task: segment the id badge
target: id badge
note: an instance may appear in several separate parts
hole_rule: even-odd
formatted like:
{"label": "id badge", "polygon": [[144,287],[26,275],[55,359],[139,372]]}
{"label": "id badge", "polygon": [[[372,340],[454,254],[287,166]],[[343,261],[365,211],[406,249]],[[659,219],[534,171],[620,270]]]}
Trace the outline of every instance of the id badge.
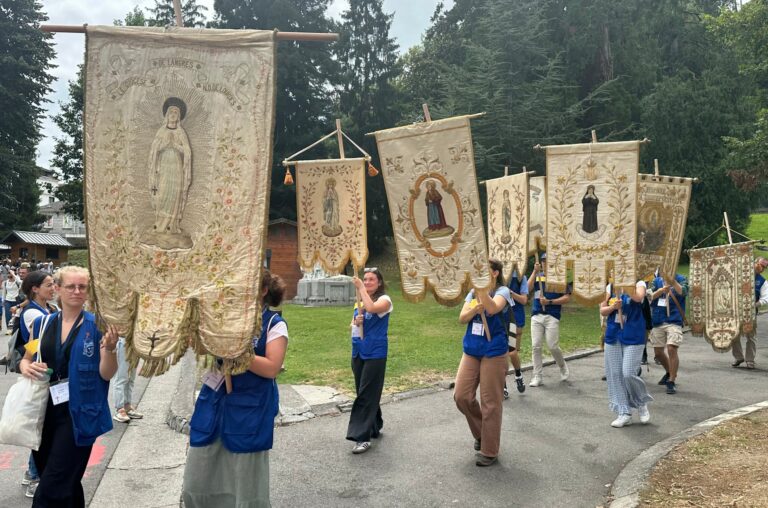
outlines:
{"label": "id badge", "polygon": [[69,401],[69,385],[68,381],[63,381],[49,387],[52,401],[54,405],[58,405]]}
{"label": "id badge", "polygon": [[483,323],[473,322],[471,331],[472,335],[481,336],[485,335],[484,334]]}
{"label": "id badge", "polygon": [[534,298],[536,299],[540,299],[542,295],[540,290],[536,290],[534,294]]}
{"label": "id badge", "polygon": [[660,307],[667,307],[667,298],[665,297],[660,297],[657,302],[657,306]]}
{"label": "id badge", "polygon": [[622,320],[621,321],[621,317],[617,312],[615,316],[615,323],[621,324]]}
{"label": "id badge", "polygon": [[351,329],[351,333],[353,338],[360,338],[361,336],[360,331],[360,327],[357,325],[352,325]]}
{"label": "id badge", "polygon": [[514,323],[510,323],[509,326],[509,335],[514,336],[517,334],[517,325]]}
{"label": "id badge", "polygon": [[224,381],[224,375],[219,372],[211,371],[207,371],[204,375],[202,379],[203,383],[207,386],[215,391],[218,391]]}

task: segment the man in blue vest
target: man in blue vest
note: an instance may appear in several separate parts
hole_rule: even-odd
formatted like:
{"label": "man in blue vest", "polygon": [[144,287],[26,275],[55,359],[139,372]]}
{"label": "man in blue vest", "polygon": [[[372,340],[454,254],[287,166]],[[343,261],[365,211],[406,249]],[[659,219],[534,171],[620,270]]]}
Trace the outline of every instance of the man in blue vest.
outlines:
{"label": "man in blue vest", "polygon": [[685,301],[688,291],[688,281],[681,273],[674,276],[655,277],[651,284],[651,296],[652,328],[650,335],[650,341],[654,348],[655,354],[667,372],[657,384],[666,386],[666,394],[676,394],[676,378],[679,366],[678,348],[683,342],[682,327],[684,323],[685,307]]}
{"label": "man in blue vest", "polygon": [[[741,344],[741,338],[736,338],[732,343],[732,353],[734,358],[733,367],[738,367],[744,362],[747,369],[755,369],[754,361],[756,352],[756,335],[746,336],[746,358],[743,352]],[[764,305],[768,304],[768,285],[765,278],[761,274],[768,265],[768,260],[760,256],[756,261],[754,266],[755,276],[755,310],[759,309],[760,305]]]}

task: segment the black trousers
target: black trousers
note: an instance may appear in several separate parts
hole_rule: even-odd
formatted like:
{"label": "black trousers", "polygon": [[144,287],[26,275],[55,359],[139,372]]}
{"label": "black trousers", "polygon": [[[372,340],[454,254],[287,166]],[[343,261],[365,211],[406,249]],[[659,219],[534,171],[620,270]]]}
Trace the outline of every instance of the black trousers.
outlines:
{"label": "black trousers", "polygon": [[383,426],[382,412],[380,406],[380,401],[384,383],[386,367],[386,358],[365,360],[353,357],[351,365],[355,380],[356,393],[357,395],[352,408],[346,439],[357,442],[365,442],[377,437]]}
{"label": "black trousers", "polygon": [[44,424],[41,444],[38,452],[32,452],[40,477],[40,482],[35,492],[32,508],[84,508],[85,502],[81,480],[86,469],[93,446],[80,447],[75,445],[72,421],[68,402],[54,406],[49,398]]}

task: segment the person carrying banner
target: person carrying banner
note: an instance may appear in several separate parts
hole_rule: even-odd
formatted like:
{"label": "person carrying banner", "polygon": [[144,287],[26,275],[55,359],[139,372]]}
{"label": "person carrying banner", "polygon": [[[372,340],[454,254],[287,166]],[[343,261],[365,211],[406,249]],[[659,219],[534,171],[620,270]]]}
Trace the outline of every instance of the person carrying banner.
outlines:
{"label": "person carrying banner", "polygon": [[[509,339],[509,358],[514,370],[516,387],[519,393],[523,393],[526,388],[521,369],[521,365],[519,353],[523,331],[525,324],[525,306],[528,301],[528,278],[523,274],[519,274],[517,270],[514,270],[508,286],[511,296],[515,303],[508,311]],[[505,382],[504,391],[504,397],[506,400],[509,396],[509,392]]]}
{"label": "person carrying banner", "polygon": [[[746,337],[746,357],[744,354],[741,344],[741,337],[736,338],[732,343],[732,353],[734,360],[731,367],[738,367],[744,362],[747,369],[755,369],[754,363],[757,343],[757,336],[754,334]],[[768,285],[765,278],[761,274],[768,265],[768,260],[760,256],[756,261],[754,266],[755,274],[755,311],[756,313],[760,306],[768,304]]]}
{"label": "person carrying banner", "polygon": [[658,384],[666,386],[666,394],[677,394],[676,382],[679,365],[678,347],[683,343],[682,328],[685,322],[685,305],[688,292],[688,279],[679,273],[674,276],[656,276],[651,284],[651,299],[652,321],[653,327],[650,334],[650,340],[656,356],[667,371]]}

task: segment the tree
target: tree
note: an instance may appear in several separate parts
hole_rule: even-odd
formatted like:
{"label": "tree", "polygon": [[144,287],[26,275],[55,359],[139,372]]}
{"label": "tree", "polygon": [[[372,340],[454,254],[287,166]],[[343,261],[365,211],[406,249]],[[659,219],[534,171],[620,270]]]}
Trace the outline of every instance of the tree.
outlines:
{"label": "tree", "polygon": [[148,22],[142,10],[137,6],[135,6],[134,9],[126,14],[125,21],[117,19],[112,23],[116,26],[147,26]]}
{"label": "tree", "polygon": [[59,170],[64,183],[57,188],[54,192],[55,197],[64,203],[64,212],[75,217],[80,221],[84,221],[83,194],[83,106],[84,102],[83,85],[83,65],[79,65],[77,80],[69,82],[69,101],[60,105],[62,111],[53,117],[54,122],[65,136],[56,139],[51,165]]}
{"label": "tree", "polygon": [[[338,67],[332,59],[330,49],[326,43],[293,42],[281,41],[277,49],[277,87],[275,128],[273,154],[272,186],[270,201],[270,218],[295,218],[295,187],[282,185],[284,170],[279,163],[284,157],[311,143],[333,129],[331,119],[333,115],[332,103],[329,99],[338,78]],[[325,15],[329,0],[253,0],[249,2],[238,0],[215,0],[214,7],[217,15],[219,28],[278,29],[288,31],[331,32],[336,30],[336,24]],[[328,153],[323,145],[306,154],[316,158],[326,158]]]}
{"label": "tree", "polygon": [[[146,9],[153,16],[146,20],[149,26],[164,26],[176,24],[173,0],[155,0],[155,7]],[[197,3],[197,0],[186,0],[181,2],[181,10],[182,20],[185,27],[204,27],[206,22],[205,12],[207,12],[208,8]]]}
{"label": "tree", "polygon": [[0,230],[7,232],[12,229],[30,229],[43,220],[38,213],[39,190],[36,181],[39,171],[34,161],[36,147],[41,137],[40,124],[43,104],[53,78],[49,73],[54,52],[50,41],[51,36],[40,31],[39,24],[48,19],[43,13],[41,4],[34,0],[0,0],[0,108],[3,113],[0,117],[0,222]]}
{"label": "tree", "polygon": [[[376,147],[373,139],[365,137],[365,133],[394,125],[402,116],[401,92],[396,88],[396,81],[400,74],[396,42],[389,35],[393,15],[383,13],[382,0],[362,0],[350,3],[349,9],[342,13],[343,22],[340,28],[340,39],[333,49],[339,64],[341,85],[339,90],[336,116],[343,119],[343,129],[376,160]],[[373,255],[378,254],[386,244],[386,239],[392,236],[389,211],[382,176],[367,179],[367,221],[369,252]]]}

